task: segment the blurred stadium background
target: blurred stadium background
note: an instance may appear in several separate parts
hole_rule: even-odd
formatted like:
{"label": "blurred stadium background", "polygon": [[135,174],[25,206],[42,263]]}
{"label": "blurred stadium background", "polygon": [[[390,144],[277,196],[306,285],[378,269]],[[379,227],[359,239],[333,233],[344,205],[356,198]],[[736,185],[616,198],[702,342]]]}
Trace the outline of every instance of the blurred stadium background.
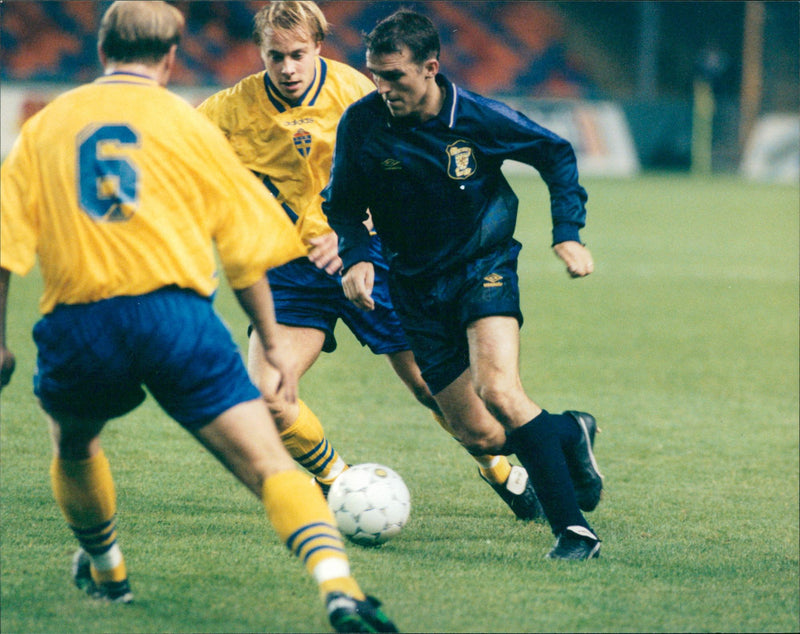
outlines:
{"label": "blurred stadium background", "polygon": [[[363,69],[362,32],[370,30],[376,21],[402,5],[415,8],[433,17],[443,39],[443,71],[461,85],[503,99],[574,142],[584,174],[626,176],[645,170],[695,171],[702,173],[741,173],[756,180],[800,182],[800,69],[799,58],[800,5],[796,2],[556,2],[504,1],[368,2],[335,0],[320,2],[333,27],[322,53]],[[10,0],[0,3],[1,43],[2,156],[7,153],[22,122],[63,89],[94,78],[100,71],[95,49],[98,21],[110,2]],[[250,39],[252,15],[267,2],[245,1],[176,3],[187,16],[187,33],[180,49],[180,66],[170,86],[193,103],[263,67]]]}

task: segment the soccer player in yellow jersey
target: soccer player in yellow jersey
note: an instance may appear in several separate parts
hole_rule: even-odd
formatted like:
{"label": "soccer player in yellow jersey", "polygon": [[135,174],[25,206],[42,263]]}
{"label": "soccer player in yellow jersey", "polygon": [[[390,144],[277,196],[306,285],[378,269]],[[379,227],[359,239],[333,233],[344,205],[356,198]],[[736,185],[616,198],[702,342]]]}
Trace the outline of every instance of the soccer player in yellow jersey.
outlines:
{"label": "soccer player in yellow jersey", "polygon": [[[277,198],[309,249],[308,255],[268,271],[281,337],[289,343],[302,375],[312,366],[321,352],[332,352],[336,346],[333,327],[340,318],[374,354],[386,354],[394,370],[421,403],[430,408],[441,425],[452,434],[421,375],[389,297],[385,265],[376,266],[375,309],[371,312],[360,311],[349,302],[342,291],[337,239],[322,210],[320,194],[330,175],[337,123],[347,107],[376,89],[365,75],[346,65],[319,55],[328,27],[324,14],[314,2],[276,1],[261,9],[255,17],[254,37],[266,69],[205,100],[198,108],[221,128],[242,160]],[[327,438],[317,417],[303,401],[289,402],[270,391],[274,372],[265,361],[255,332],[251,333],[248,365],[254,382],[261,387],[291,455],[314,475],[324,491],[347,466]],[[542,512],[525,469],[519,466],[512,467],[505,456],[476,456],[481,474],[521,519],[538,519]],[[383,263],[379,238],[373,234],[371,248],[376,261]]]}
{"label": "soccer player in yellow jersey", "polygon": [[367,598],[351,574],[342,539],[321,493],[296,466],[283,445],[261,394],[250,380],[236,344],[211,305],[216,282],[214,243],[228,280],[253,326],[264,361],[275,369],[277,392],[292,403],[297,384],[275,321],[266,270],[301,256],[306,250],[279,204],[238,160],[218,128],[166,89],[184,22],[181,12],[165,2],[114,2],[101,19],[98,48],[105,75],[61,96],[27,122],[0,172],[0,334],[0,363],[9,379],[13,357],[5,345],[5,309],[10,273],[27,274],[38,256],[45,286],[40,305],[42,315],[33,332],[38,351],[34,390],[51,424],[55,452],[50,471],[55,498],[80,546],[73,560],[72,576],[77,586],[95,599],[128,604],[133,597],[117,535],[115,491],[109,464],[99,438],[105,423],[134,409],[145,399],[145,385],[164,410],[216,456],[261,501],[277,533],[318,583],[331,623],[337,631],[398,631],[373,598]]}

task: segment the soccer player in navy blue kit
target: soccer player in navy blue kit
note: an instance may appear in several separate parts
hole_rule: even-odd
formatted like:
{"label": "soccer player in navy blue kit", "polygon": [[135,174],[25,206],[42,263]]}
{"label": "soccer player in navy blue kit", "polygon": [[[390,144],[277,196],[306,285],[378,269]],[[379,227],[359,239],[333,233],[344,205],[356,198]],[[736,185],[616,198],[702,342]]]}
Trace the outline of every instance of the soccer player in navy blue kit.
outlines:
{"label": "soccer player in navy blue kit", "polygon": [[432,21],[418,13],[402,9],[380,22],[366,38],[368,66],[378,90],[350,106],[340,121],[330,182],[324,192],[324,210],[339,239],[339,250],[344,266],[343,287],[348,298],[363,309],[371,311],[374,274],[369,252],[369,235],[363,224],[369,209],[390,268],[390,292],[422,373],[445,417],[467,449],[475,453],[515,453],[529,473],[557,542],[547,556],[552,559],[580,560],[598,557],[601,542],[581,511],[591,511],[599,504],[603,483],[592,449],[596,427],[595,417],[583,412],[548,413],[526,395],[519,376],[519,329],[522,322],[516,267],[521,246],[514,238],[518,200],[500,170],[504,160],[516,160],[537,168],[550,191],[554,251],[575,279],[593,273],[592,255],[580,241],[579,231],[585,224],[586,191],[579,185],[576,159],[571,144],[501,103],[464,90],[439,73],[439,38]]}

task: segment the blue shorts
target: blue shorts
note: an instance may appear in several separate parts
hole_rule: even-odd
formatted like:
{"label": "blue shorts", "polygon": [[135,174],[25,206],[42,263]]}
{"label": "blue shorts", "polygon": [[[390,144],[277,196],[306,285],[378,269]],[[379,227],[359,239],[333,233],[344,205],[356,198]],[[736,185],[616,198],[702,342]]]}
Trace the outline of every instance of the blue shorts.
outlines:
{"label": "blue shorts", "polygon": [[461,375],[470,365],[466,328],[472,321],[489,316],[514,316],[522,326],[523,319],[520,308],[517,262],[521,245],[513,239],[507,246],[434,278],[423,279],[392,276],[390,282],[396,309],[406,333],[423,377],[433,394],[437,394]]}
{"label": "blue shorts", "polygon": [[362,346],[367,346],[375,354],[387,354],[409,350],[409,345],[389,295],[387,267],[379,250],[380,244],[377,237],[373,237],[371,246],[375,272],[373,296],[376,308],[372,311],[362,311],[345,297],[340,274],[330,275],[319,269],[305,257],[268,271],[268,277],[273,296],[277,321],[283,325],[316,329],[325,332],[324,352],[333,352],[337,346],[334,331],[337,322],[340,318],[352,332]]}
{"label": "blue shorts", "polygon": [[165,411],[189,431],[200,428],[234,405],[259,398],[261,394],[249,379],[241,354],[228,329],[214,310],[211,300],[190,291],[169,287],[142,296],[117,297],[82,305],[62,305],[35,323],[33,334],[38,350],[34,390],[46,411],[57,418],[59,414],[94,420],[105,420],[126,414],[144,401],[144,385]]}

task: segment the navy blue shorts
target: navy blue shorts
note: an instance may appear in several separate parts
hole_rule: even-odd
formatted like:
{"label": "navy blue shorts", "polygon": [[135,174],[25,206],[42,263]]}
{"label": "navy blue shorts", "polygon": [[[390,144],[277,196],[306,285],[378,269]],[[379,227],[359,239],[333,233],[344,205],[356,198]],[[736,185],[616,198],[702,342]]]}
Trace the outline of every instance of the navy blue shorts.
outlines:
{"label": "navy blue shorts", "polygon": [[520,308],[517,262],[521,245],[513,239],[508,246],[435,278],[427,279],[391,277],[392,294],[397,312],[400,318],[423,377],[434,395],[438,393],[460,376],[469,366],[469,352],[466,329],[471,322],[487,316],[514,316],[522,326],[523,319]]}
{"label": "navy blue shorts", "polygon": [[208,423],[234,405],[259,398],[261,394],[249,379],[241,354],[228,329],[214,310],[211,300],[187,290],[165,288],[142,296],[117,297],[82,305],[62,305],[35,323],[33,334],[38,350],[34,390],[46,411],[57,418],[59,414],[103,421],[126,414],[144,401],[144,385],[165,411],[187,429],[195,430]]}
{"label": "navy blue shorts", "polygon": [[319,269],[305,257],[268,271],[268,278],[273,297],[277,321],[283,325],[316,329],[325,332],[324,352],[333,352],[337,346],[334,331],[337,322],[340,318],[352,332],[362,346],[367,346],[375,354],[388,354],[410,349],[409,345],[389,295],[387,268],[380,253],[380,244],[377,237],[373,237],[371,248],[375,271],[375,282],[372,296],[375,302],[375,310],[367,312],[359,309],[347,299],[342,288],[342,283],[340,274],[330,275]]}

